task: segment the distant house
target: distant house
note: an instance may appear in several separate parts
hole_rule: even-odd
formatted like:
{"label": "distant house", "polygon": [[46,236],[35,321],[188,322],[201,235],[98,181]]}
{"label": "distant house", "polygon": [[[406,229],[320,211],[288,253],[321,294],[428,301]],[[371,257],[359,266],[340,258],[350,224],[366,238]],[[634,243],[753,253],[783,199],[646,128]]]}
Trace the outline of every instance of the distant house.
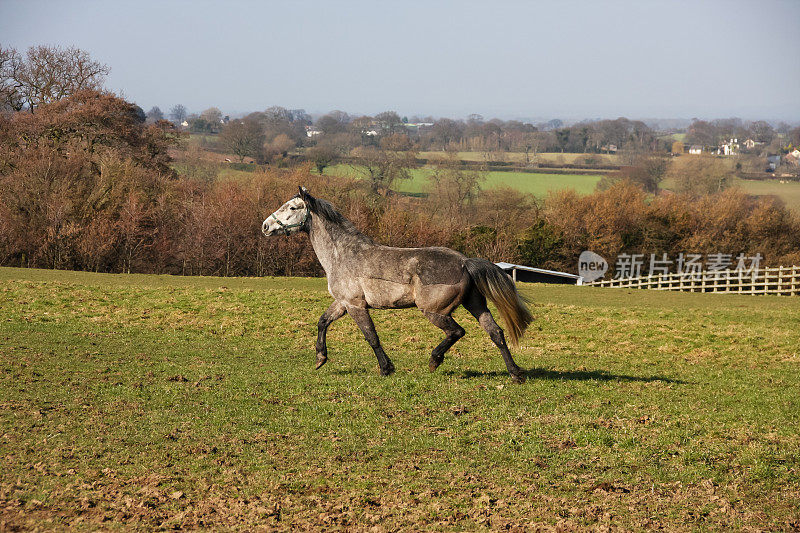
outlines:
{"label": "distant house", "polygon": [[435,123],[429,122],[419,122],[417,123],[404,123],[403,125],[407,130],[412,131],[420,131],[432,128]]}
{"label": "distant house", "polygon": [[767,156],[768,170],[769,171],[775,171],[780,164],[780,159],[782,158],[778,155],[769,155],[771,156]]}
{"label": "distant house", "polygon": [[700,145],[691,145],[689,149],[689,154],[698,155],[702,154],[704,148]]}
{"label": "distant house", "polygon": [[739,149],[738,139],[732,138],[727,141],[722,143],[719,147],[716,152],[720,155],[736,155]]}
{"label": "distant house", "polygon": [[618,149],[617,145],[613,144],[609,144],[601,147],[601,150],[606,152],[607,153],[615,153],[619,150]]}
{"label": "distant house", "polygon": [[323,132],[316,127],[314,126],[306,126],[305,128],[307,137],[311,138],[318,135],[322,134]]}
{"label": "distant house", "polygon": [[763,142],[754,140],[750,138],[748,138],[743,143],[745,148],[749,150],[754,148],[755,146],[759,145],[764,144]]}
{"label": "distant house", "polygon": [[796,166],[800,165],[800,149],[796,149],[784,156],[784,161],[788,164]]}
{"label": "distant house", "polygon": [[183,127],[189,127],[189,125],[188,121],[184,120],[180,125]]}

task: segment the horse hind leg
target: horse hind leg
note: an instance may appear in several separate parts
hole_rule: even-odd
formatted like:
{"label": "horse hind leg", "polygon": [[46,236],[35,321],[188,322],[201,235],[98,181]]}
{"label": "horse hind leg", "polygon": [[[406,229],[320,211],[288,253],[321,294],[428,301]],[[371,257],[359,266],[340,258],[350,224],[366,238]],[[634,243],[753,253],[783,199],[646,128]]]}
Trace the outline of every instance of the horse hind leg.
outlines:
{"label": "horse hind leg", "polygon": [[429,371],[434,372],[443,361],[445,353],[460,339],[465,335],[465,331],[450,315],[443,315],[427,311],[422,312],[430,322],[444,331],[446,335],[445,339],[433,349],[429,363]]}
{"label": "horse hind leg", "polygon": [[517,365],[513,359],[505,341],[504,332],[495,321],[487,305],[486,300],[481,294],[473,290],[463,304],[466,309],[477,319],[480,324],[489,335],[491,339],[500,351],[509,373],[514,381],[518,383],[524,383],[526,378],[523,370]]}

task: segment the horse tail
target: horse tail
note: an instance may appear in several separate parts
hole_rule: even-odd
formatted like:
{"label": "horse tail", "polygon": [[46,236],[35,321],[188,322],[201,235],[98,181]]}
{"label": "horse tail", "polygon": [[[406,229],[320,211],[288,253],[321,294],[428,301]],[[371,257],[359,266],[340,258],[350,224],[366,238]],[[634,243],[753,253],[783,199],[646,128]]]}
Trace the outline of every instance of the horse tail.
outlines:
{"label": "horse tail", "polygon": [[498,309],[508,331],[512,345],[518,346],[519,341],[528,325],[532,322],[533,318],[523,297],[517,290],[515,283],[503,270],[493,263],[484,259],[468,258],[465,262],[465,267],[475,286],[482,295],[492,301]]}

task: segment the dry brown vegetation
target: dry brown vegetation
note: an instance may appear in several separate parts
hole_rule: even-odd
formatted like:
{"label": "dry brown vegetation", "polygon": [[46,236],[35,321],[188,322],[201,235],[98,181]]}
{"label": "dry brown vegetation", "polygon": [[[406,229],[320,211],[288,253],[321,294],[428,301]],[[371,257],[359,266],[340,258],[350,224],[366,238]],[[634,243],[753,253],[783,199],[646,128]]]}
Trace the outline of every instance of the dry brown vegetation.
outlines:
{"label": "dry brown vegetation", "polygon": [[260,221],[304,185],[336,206],[363,231],[384,244],[399,246],[448,245],[468,255],[572,271],[580,252],[589,248],[609,258],[621,253],[761,253],[769,264],[796,264],[800,258],[800,222],[777,199],[752,197],[735,190],[693,190],[678,194],[650,195],[629,180],[618,181],[605,190],[586,196],[561,191],[542,202],[510,189],[481,190],[481,173],[443,162],[432,176],[430,194],[425,198],[409,198],[394,194],[378,180],[369,181],[313,175],[308,165],[283,169],[267,167],[231,178],[219,178],[219,164],[206,159],[196,147],[183,151],[174,171],[169,153],[180,137],[164,123],[144,124],[133,105],[109,94],[86,91],[39,108],[36,113],[20,112],[0,119],[0,265],[100,271],[220,275],[317,275],[321,272],[305,237],[267,240],[260,233]]}

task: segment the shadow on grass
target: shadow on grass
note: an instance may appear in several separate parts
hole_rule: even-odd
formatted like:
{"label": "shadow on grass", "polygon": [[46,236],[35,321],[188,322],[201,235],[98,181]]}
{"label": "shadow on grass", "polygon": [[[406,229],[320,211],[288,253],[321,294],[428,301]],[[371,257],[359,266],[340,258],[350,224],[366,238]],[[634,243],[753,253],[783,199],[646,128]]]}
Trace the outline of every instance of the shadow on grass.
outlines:
{"label": "shadow on grass", "polygon": [[[647,382],[654,382],[659,381],[672,384],[687,384],[688,382],[660,376],[636,376],[613,374],[602,370],[586,371],[558,371],[539,368],[535,368],[525,371],[526,378],[530,380],[594,381]],[[461,371],[444,370],[442,373],[455,376],[464,379],[500,377],[507,377],[510,375],[505,371],[475,371],[471,370]]]}
{"label": "shadow on grass", "polygon": [[[613,374],[602,370],[584,371],[559,371],[540,368],[534,368],[525,371],[525,377],[530,380],[599,381],[638,382],[661,382],[671,384],[691,384],[689,382],[656,375],[648,376],[636,376]],[[450,370],[438,369],[437,373],[464,379],[487,378],[509,378],[509,374],[504,370],[485,371],[463,370]],[[377,368],[339,368],[329,371],[333,374],[342,376],[363,375],[377,375]],[[414,369],[399,370],[397,374],[415,373]],[[426,374],[428,369],[424,369]]]}

